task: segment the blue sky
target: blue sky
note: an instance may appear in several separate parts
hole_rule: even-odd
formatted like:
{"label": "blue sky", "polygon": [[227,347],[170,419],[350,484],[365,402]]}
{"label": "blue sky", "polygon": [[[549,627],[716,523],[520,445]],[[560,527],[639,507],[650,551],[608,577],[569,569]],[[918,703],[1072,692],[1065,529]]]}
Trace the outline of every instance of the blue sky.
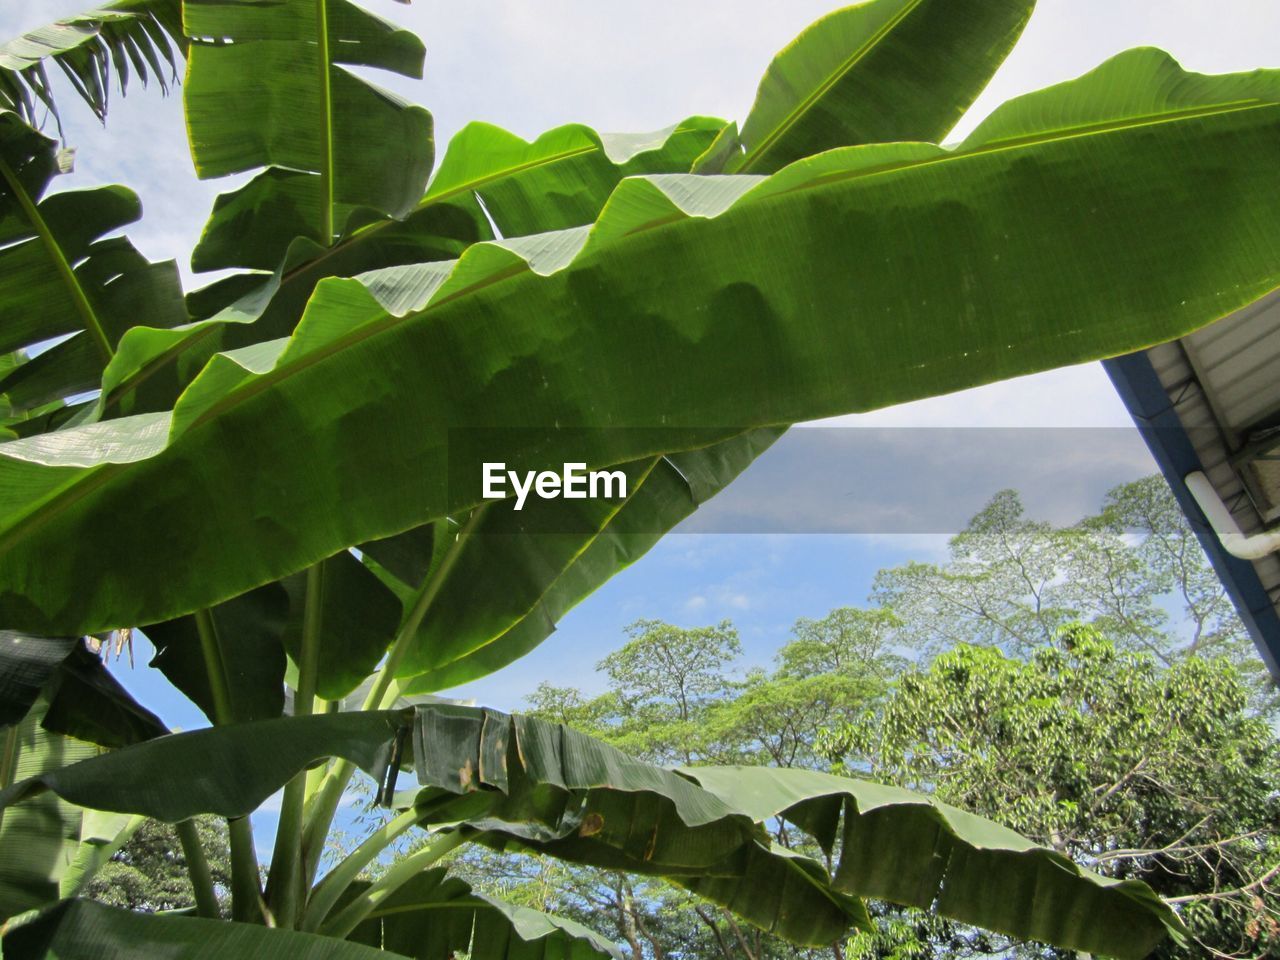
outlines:
{"label": "blue sky", "polygon": [[[789,436],[752,468],[721,503],[674,535],[566,617],[555,635],[528,659],[457,694],[511,709],[542,679],[595,689],[594,663],[621,642],[623,626],[642,616],[691,626],[731,618],[741,631],[748,663],[767,662],[797,618],[864,601],[876,570],[912,559],[936,559],[952,533],[1000,487],[1020,487],[1036,513],[1065,523],[1096,507],[1106,488],[1154,470],[1100,368],[1091,364],[828,424],[842,432]],[[440,145],[467,120],[484,118],[528,137],[559,123],[578,120],[609,131],[656,130],[692,113],[743,119],[767,60],[809,21],[837,6],[829,0],[648,0],[643,4],[601,0],[418,0],[411,6],[370,0],[369,7],[418,31],[428,43],[427,78],[423,82],[377,79],[434,111]],[[1276,62],[1280,6],[1267,0],[1042,0],[1021,44],[956,134],[961,135],[1005,98],[1080,74],[1121,49],[1142,44],[1162,45],[1192,69],[1222,73]],[[242,181],[195,182],[185,145],[178,98],[134,89],[127,100],[115,102],[105,131],[68,102],[68,139],[77,149],[77,173],[67,186],[124,181],[141,194],[147,214],[129,234],[153,259],[180,257],[191,247],[215,195]],[[125,671],[124,681],[175,727],[201,726],[200,716],[151,672]],[[90,5],[85,0],[0,0],[0,38]],[[151,652],[139,643],[139,668]]]}

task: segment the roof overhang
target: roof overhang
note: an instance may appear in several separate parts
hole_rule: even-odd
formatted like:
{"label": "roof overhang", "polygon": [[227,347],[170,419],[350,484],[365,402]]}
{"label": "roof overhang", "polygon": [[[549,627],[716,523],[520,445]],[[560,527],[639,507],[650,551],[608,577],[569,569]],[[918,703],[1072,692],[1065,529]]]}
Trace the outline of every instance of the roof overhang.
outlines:
{"label": "roof overhang", "polygon": [[[1257,646],[1273,677],[1280,681],[1280,553],[1270,553],[1252,560],[1235,555],[1249,536],[1280,527],[1280,294],[1280,290],[1247,308],[1180,340],[1103,362],[1106,369]],[[1243,536],[1220,536],[1223,522],[1234,521]],[[1199,484],[1199,501],[1186,479],[1201,472],[1208,482]],[[1200,503],[1215,497],[1208,514]],[[1209,520],[1216,512],[1219,530]]]}

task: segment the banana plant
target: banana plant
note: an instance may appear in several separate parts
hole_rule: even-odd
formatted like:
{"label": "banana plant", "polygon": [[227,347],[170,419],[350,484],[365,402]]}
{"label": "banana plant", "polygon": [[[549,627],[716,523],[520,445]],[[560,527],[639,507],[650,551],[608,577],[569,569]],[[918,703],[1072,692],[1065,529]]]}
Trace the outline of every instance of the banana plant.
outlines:
{"label": "banana plant", "polygon": [[[883,406],[1146,347],[1208,324],[1280,286],[1280,72],[1201,77],[1150,48],[1124,53],[1081,78],[1005,103],[959,145],[939,146],[1009,53],[1033,11],[1033,0],[875,0],[825,16],[775,58],[742,125],[694,115],[654,134],[613,135],[570,124],[527,141],[484,122],[465,126],[436,161],[431,117],[348,68],[422,74],[421,41],[346,0],[185,0],[175,27],[176,0],[126,0],[0,47],[0,256],[17,265],[0,283],[0,467],[0,845],[5,957],[229,955],[428,958],[620,955],[595,933],[493,900],[449,875],[449,861],[467,843],[661,876],[794,943],[824,948],[870,922],[863,897],[913,905],[1008,934],[1103,955],[1142,958],[1183,924],[1144,884],[1104,879],[993,824],[906,792],[803,771],[649,767],[560,725],[437,702],[435,694],[507,666],[550,636],[558,619],[727,485],[794,422]],[[55,103],[45,64],[59,64],[90,108],[105,117],[109,75],[179,57],[195,174],[254,176],[216,202],[191,264],[233,273],[183,295],[169,266],[147,264],[108,235],[140,213],[124,187],[58,191],[60,144],[35,128],[34,102]],[[95,869],[145,817],[177,824],[194,892],[193,916],[135,916],[76,898]],[[159,651],[152,665],[209,717],[209,729],[173,734],[116,682],[92,650],[110,630],[142,629]],[[536,471],[574,462],[624,475],[622,498],[507,501],[484,496],[480,465],[496,460]],[[320,867],[335,813],[360,770],[395,814],[327,872]],[[233,880],[226,923],[191,818],[206,813],[228,818]],[[250,816],[279,790],[282,814],[263,887]],[[811,838],[819,859],[770,840],[779,820]],[[374,880],[366,869],[407,834],[421,843]]]}

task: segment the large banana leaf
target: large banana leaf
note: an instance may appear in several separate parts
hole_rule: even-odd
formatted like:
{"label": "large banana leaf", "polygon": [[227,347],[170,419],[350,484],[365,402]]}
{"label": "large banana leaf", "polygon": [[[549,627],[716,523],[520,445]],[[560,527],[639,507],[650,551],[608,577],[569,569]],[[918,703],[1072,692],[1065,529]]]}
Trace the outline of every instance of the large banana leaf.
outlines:
{"label": "large banana leaf", "polygon": [[41,711],[44,729],[108,747],[122,746],[168,732],[158,718],[135,701],[111,676],[98,656],[87,650],[80,638],[32,636],[0,630],[0,729],[22,721],[43,693],[46,702]]}
{"label": "large banana leaf", "polygon": [[403,216],[421,198],[433,161],[432,119],[428,111],[408,104],[350,72],[342,65],[377,68],[420,78],[425,50],[419,39],[345,0],[286,0],[262,5],[231,0],[201,0],[184,4],[184,29],[191,41],[184,92],[189,139],[198,176],[206,179],[263,167],[272,167],[222,202],[214,217],[234,220],[239,234],[282,250],[299,232],[328,247],[354,212],[367,208],[386,215]]}
{"label": "large banana leaf", "polygon": [[693,116],[670,128],[647,134],[601,134],[579,123],[553,128],[530,142],[491,124],[476,122],[464,127],[451,141],[423,202],[429,205],[460,196],[479,195],[503,236],[519,236],[593,223],[611,192],[623,177],[640,174],[686,172],[726,125],[722,120]]}
{"label": "large banana leaf", "polygon": [[[1147,956],[1169,933],[1181,941],[1186,931],[1178,917],[1143,882],[1105,878],[1080,869],[1065,856],[1039,846],[997,824],[910,791],[806,770],[751,767],[702,767],[680,771],[728,804],[761,821],[781,817],[814,836],[837,862],[833,884],[846,892],[914,906],[1022,939],[1038,940],[1087,952],[1138,960]],[[932,860],[927,870],[915,869],[925,859]]]}
{"label": "large banana leaf", "polygon": [[[0,921],[59,898],[60,881],[75,862],[80,849],[83,810],[52,795],[45,795],[20,806],[0,812]],[[1,736],[6,742],[5,758],[0,768],[10,779],[6,782],[0,779],[0,786],[47,774],[95,755],[98,751],[96,747],[47,731],[42,725],[46,704],[39,701],[21,722]],[[11,760],[7,747],[11,745],[17,748]]]}
{"label": "large banana leaf", "polygon": [[[1118,884],[1079,870],[1058,854],[993,825],[912,794],[838,778],[773,770],[686,770],[686,777],[630,759],[619,751],[559,725],[475,708],[426,704],[409,710],[285,718],[173,735],[37,775],[0,794],[0,809],[21,810],[50,791],[74,803],[174,821],[206,811],[232,817],[248,813],[300,769],[325,755],[340,754],[383,780],[397,742],[407,747],[422,790],[412,799],[424,822],[463,822],[468,835],[492,846],[535,850],[577,862],[669,876],[763,927],[802,943],[827,944],[866,916],[849,891],[928,906],[943,880],[980,875],[973,888],[1045,897],[1052,910],[1036,912],[1028,934],[1063,946],[1091,943],[1101,952],[1131,957],[1138,944],[1180,928],[1172,912],[1141,884]],[[834,852],[840,835],[835,883],[816,861],[770,847],[762,823],[781,814]],[[949,893],[942,894],[951,915],[976,923],[1004,924],[1006,906],[968,891]],[[1091,910],[1116,918],[1090,932],[1080,932]],[[707,790],[685,777],[704,778]]]}
{"label": "large banana leaf", "polygon": [[771,173],[794,161],[834,147],[893,141],[941,141],[979,94],[1019,37],[1034,7],[1034,0],[880,0],[844,8],[817,21],[777,56],[765,74],[754,105],[737,138],[736,147],[716,163],[708,156],[700,172]]}
{"label": "large banana leaf", "polygon": [[[629,501],[620,507],[558,503],[532,504],[532,516],[491,510],[423,623],[421,641],[401,663],[400,675],[417,677],[408,690],[432,691],[464,683],[505,666],[543,641],[566,610],[648,550],[662,535],[744,469],[781,431],[752,431],[708,448],[632,465]],[[746,129],[752,143],[768,140],[767,149],[734,152],[732,168],[772,173],[797,156],[864,141],[940,139],[982,89],[1020,32],[1033,4],[1028,0],[991,4],[945,4],[882,0],[842,10],[817,22],[771,64]],[[474,125],[454,139],[428,194],[428,200],[475,188],[504,235],[534,233],[584,223],[603,207],[606,179],[596,176],[586,198],[554,168],[538,178],[504,175],[527,164],[539,171],[548,160],[557,166],[605,140],[579,128],[560,128],[530,145],[486,125]],[[905,49],[939,33],[948,36],[948,48],[901,83]],[[724,140],[737,134],[728,127],[697,163],[700,173],[719,169],[711,155],[725,152]],[[476,604],[480,583],[506,585],[497,602],[491,592]],[[868,102],[891,92],[895,108],[867,110]],[[589,530],[588,536],[568,536],[569,528]],[[664,172],[649,162],[643,172]],[[621,172],[642,172],[629,163]],[[504,174],[493,182],[494,167]]]}
{"label": "large banana leaf", "polygon": [[[1142,347],[1186,333],[1247,304],[1280,284],[1280,201],[1273,175],[1280,150],[1280,77],[1274,71],[1218,78],[1187,74],[1157,50],[1121,55],[1087,77],[1008,103],[957,149],[902,143],[832,151],[766,178],[663,177],[623,181],[594,228],[471,247],[457,264],[402,268],[320,284],[291,340],[214,358],[171,416],[147,415],[0,445],[0,618],[20,629],[76,633],[183,613],[281,577],[349,545],[396,533],[474,504],[479,490],[448,489],[444,456],[479,467],[482,428],[508,429],[507,460],[527,470],[577,460],[598,467],[668,450],[673,436],[691,448],[759,426],[868,409]],[[80,545],[71,564],[55,547],[72,539]],[[139,589],[164,578],[164,592]]]}
{"label": "large banana leaf", "polygon": [[[612,943],[577,923],[518,906],[472,891],[468,884],[440,868],[423,871],[380,904],[348,939],[422,960],[462,955],[493,960],[623,960],[623,955]],[[362,885],[353,885],[352,893],[359,892]]]}
{"label": "large banana leaf", "polygon": [[57,904],[33,919],[5,930],[2,943],[5,960],[44,960],[54,957],[70,960],[132,960],[138,956],[228,958],[253,958],[257,960],[408,960],[405,956],[359,944],[292,931],[242,923],[230,923],[186,917],[142,914],[81,900],[70,900]]}
{"label": "large banana leaf", "polygon": [[311,762],[332,755],[345,757],[382,782],[396,746],[411,732],[410,752],[423,791],[417,798],[425,817],[440,823],[483,814],[474,824],[492,844],[514,843],[601,865],[629,865],[646,872],[677,877],[712,872],[724,881],[707,892],[751,921],[788,936],[825,943],[866,918],[859,902],[829,890],[820,868],[809,860],[770,853],[756,824],[682,778],[629,758],[610,747],[554,724],[473,708],[426,704],[409,710],[281,718],[174,735],[106,754],[84,763],[34,776],[0,793],[0,809],[24,810],[31,801],[48,802],[47,791],[79,805],[115,812],[136,813],[175,823],[204,811],[230,817],[245,816]]}
{"label": "large banana leaf", "polygon": [[38,124],[40,105],[59,116],[45,63],[52,58],[75,90],[101,120],[106,117],[112,71],[123,94],[132,72],[143,84],[153,79],[164,91],[177,77],[176,53],[186,49],[180,22],[180,0],[116,0],[74,17],[63,19],[0,45],[0,108],[15,111],[31,126]]}
{"label": "large banana leaf", "polygon": [[47,693],[49,705],[43,719],[44,729],[103,747],[117,748],[167,734],[169,730],[156,715],[136,701],[105,667],[100,657],[78,643],[57,669]]}
{"label": "large banana leaf", "polygon": [[0,807],[8,814],[52,793],[79,806],[116,813],[138,814],[173,823],[207,812],[232,819],[248,815],[297,773],[317,760],[332,756],[343,757],[380,779],[388,769],[397,732],[409,723],[413,712],[402,710],[276,718],[174,734],[103,754],[86,762],[32,773],[0,794]]}

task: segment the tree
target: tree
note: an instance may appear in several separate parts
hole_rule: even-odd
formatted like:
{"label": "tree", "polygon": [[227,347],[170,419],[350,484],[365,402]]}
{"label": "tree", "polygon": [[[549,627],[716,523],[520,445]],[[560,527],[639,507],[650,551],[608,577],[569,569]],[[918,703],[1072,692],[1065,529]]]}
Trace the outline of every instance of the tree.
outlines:
{"label": "tree", "polygon": [[1185,656],[1224,654],[1256,671],[1259,665],[1246,631],[1162,478],[1157,476],[1122,485],[1109,492],[1101,512],[1063,529],[1029,518],[1017,492],[1003,490],[949,543],[950,558],[943,564],[912,563],[878,573],[871,600],[902,618],[896,639],[932,655],[962,643],[991,645],[1008,652],[1026,653],[1052,641],[1066,624],[1085,621],[1105,631],[1122,649],[1148,652],[1167,665]]}
{"label": "tree", "polygon": [[[1155,476],[1109,492],[1099,513],[1064,531],[1027,520],[1015,493],[1000,493],[957,541],[969,550],[1001,511],[1065,553],[1046,567],[1049,580],[1065,580],[1065,564],[1078,565],[1069,609],[1095,611],[1094,626],[1057,628],[1052,641],[1011,657],[996,647],[962,646],[928,662],[902,658],[899,644],[916,636],[910,625],[886,609],[841,608],[820,619],[800,618],[770,673],[757,669],[735,683],[730,664],[721,664],[720,692],[682,733],[684,750],[704,752],[715,762],[826,769],[832,756],[859,773],[921,789],[990,817],[1116,876],[1142,876],[1178,902],[1200,943],[1232,955],[1263,955],[1274,947],[1276,917],[1267,903],[1278,853],[1265,825],[1274,815],[1277,743],[1267,724],[1273,705],[1258,699],[1253,675],[1236,666],[1233,645],[1217,648],[1233,656],[1210,657],[1194,649],[1194,638],[1207,634],[1205,610],[1217,610],[1216,634],[1239,637],[1239,626],[1164,482]],[[848,958],[970,956],[1045,951],[930,915],[872,903],[876,929],[852,936],[844,948]],[[643,911],[652,947],[642,944],[641,955],[732,955],[740,946],[691,939],[689,923],[699,908],[680,892],[648,883],[630,909]],[[530,700],[535,712],[609,739],[623,727],[626,709],[612,678],[598,697],[544,684]],[[609,889],[599,872],[572,870],[540,888],[547,909],[566,910],[590,925],[593,911],[609,911],[607,895],[579,908],[577,890]],[[1163,613],[1144,622],[1137,640],[1133,616],[1108,615],[1126,594]],[[991,578],[982,585],[988,608],[1020,603],[1025,589],[1011,576],[1000,581],[1015,594],[1002,598]],[[526,867],[500,857],[474,872],[477,884],[517,874]],[[1100,529],[1110,556],[1091,561],[1081,545]],[[1122,591],[1098,572],[1120,570],[1133,581]],[[765,938],[758,946],[767,955],[786,955],[787,945]],[[1115,516],[1117,505],[1141,506],[1143,521]],[[1140,754],[1144,763],[1133,775],[1124,765]],[[1168,576],[1170,557],[1177,558],[1177,576]],[[1148,649],[1177,651],[1167,660]],[[777,842],[794,840],[781,830]]]}
{"label": "tree", "polygon": [[[820,745],[846,768],[930,793],[947,802],[999,818],[1003,823],[1109,876],[1142,879],[1182,908],[1199,944],[1191,952],[1173,951],[1169,955],[1267,956],[1280,946],[1280,912],[1274,907],[1280,848],[1273,827],[1279,816],[1280,744],[1266,720],[1248,709],[1248,689],[1239,671],[1225,658],[1187,657],[1166,666],[1152,653],[1128,653],[1090,627],[1074,627],[1022,660],[1005,656],[999,650],[964,645],[899,678],[880,712],[821,733]],[[1044,950],[1027,946],[1017,953],[1040,956]],[[987,937],[976,952],[991,949]]]}
{"label": "tree", "polygon": [[[25,907],[62,898],[3,934],[6,957],[68,953],[91,929],[95,948],[367,957],[370,943],[393,954],[504,956],[524,942],[589,956],[614,949],[586,930],[485,898],[446,870],[461,845],[534,851],[577,863],[662,877],[787,939],[825,947],[868,919],[863,896],[941,907],[965,920],[1135,957],[1181,925],[1140,883],[1114,888],[1064,865],[1025,910],[1009,914],[1010,894],[1054,854],[1006,855],[1025,841],[901,793],[864,815],[875,788],[798,769],[664,770],[547,721],[421,699],[511,663],[548,636],[559,617],[725,486],[794,421],[868,409],[1134,349],[1181,335],[1259,297],[1280,283],[1280,204],[1273,181],[1280,89],[1276,74],[1196,77],[1156,50],[1133,50],[1075,81],[1008,103],[955,148],[938,145],[986,84],[1030,17],[1032,0],[878,0],[825,17],[776,58],[742,127],[696,116],[654,135],[612,137],[572,124],[528,142],[484,123],[465,127],[436,166],[430,113],[377,90],[365,71],[422,72],[420,40],[340,0],[183,2],[180,33],[173,0],[124,0],[6,47],[0,62],[0,315],[4,445],[0,447],[0,624],[4,624],[4,830]],[[187,295],[172,263],[149,263],[117,233],[141,213],[127,187],[50,192],[66,155],[37,128],[52,59],[101,115],[110,71],[155,76],[183,55],[186,124],[197,176],[254,175],[217,202],[191,263],[233,273]],[[85,807],[176,822],[201,915],[218,913],[192,817],[213,813],[228,820],[233,924],[150,917],[73,900],[57,874],[68,857],[92,865],[101,845],[81,840]],[[135,627],[158,644],[157,668],[208,715],[213,728],[173,735],[123,691],[80,638]],[[541,499],[523,511],[483,497],[480,465],[501,460],[535,472],[579,462],[625,474],[626,499]],[[318,872],[334,812],[357,768],[399,812],[321,878]],[[281,822],[262,889],[249,816],[282,788]],[[909,843],[924,809],[958,872],[981,863],[984,893]],[[835,816],[895,866],[892,877],[830,847]],[[814,834],[826,862],[773,846],[766,824]],[[383,849],[419,829],[424,843],[376,879],[362,875]],[[1108,909],[1064,927],[1083,897]],[[420,789],[396,799],[398,772],[412,768]],[[107,751],[73,762],[73,739]],[[42,695],[49,701],[37,726],[25,711]]]}
{"label": "tree", "polygon": [[[818,621],[802,620],[795,625],[796,638],[779,651],[774,673],[754,669],[741,681],[732,677],[741,649],[731,622],[687,629],[654,620],[639,620],[626,629],[627,642],[596,665],[609,683],[606,692],[590,698],[577,689],[541,683],[528,699],[532,715],[567,724],[651,762],[812,766],[814,730],[854,719],[882,689],[894,659],[881,650],[891,618],[845,607]],[[741,924],[729,910],[702,901],[670,883],[629,877],[616,871],[548,865],[528,858],[493,854],[470,859],[467,877],[480,888],[537,902],[541,907],[618,936],[627,943],[632,957],[700,956],[730,960],[832,955],[832,950],[806,951]],[[806,844],[800,832],[777,829],[774,842],[821,855],[816,845]]]}
{"label": "tree", "polygon": [[717,763],[764,764],[782,767],[813,767],[818,759],[813,752],[813,731],[846,723],[871,708],[906,661],[893,651],[892,632],[900,625],[895,615],[887,611],[842,607],[817,620],[801,617],[793,627],[793,639],[776,654],[777,668],[772,674],[757,669],[732,689],[732,695],[711,705],[703,725],[706,738],[716,745],[710,755]]}
{"label": "tree", "polygon": [[612,719],[618,728],[610,740],[629,753],[660,763],[682,762],[688,764],[706,756],[697,746],[697,727],[705,718],[707,705],[726,688],[725,667],[742,654],[737,632],[728,621],[710,627],[683,629],[653,620],[640,620],[627,627],[628,643],[596,664],[610,678],[612,695],[618,703]]}
{"label": "tree", "polygon": [[[99,869],[84,889],[84,896],[110,905],[146,912],[174,910],[196,907],[196,901],[188,867],[178,836],[172,826],[146,819],[119,852]],[[210,855],[209,869],[215,888],[220,891],[219,902],[225,902],[225,893],[231,889],[231,871],[225,823],[213,817],[201,816],[194,821],[200,844]]]}

